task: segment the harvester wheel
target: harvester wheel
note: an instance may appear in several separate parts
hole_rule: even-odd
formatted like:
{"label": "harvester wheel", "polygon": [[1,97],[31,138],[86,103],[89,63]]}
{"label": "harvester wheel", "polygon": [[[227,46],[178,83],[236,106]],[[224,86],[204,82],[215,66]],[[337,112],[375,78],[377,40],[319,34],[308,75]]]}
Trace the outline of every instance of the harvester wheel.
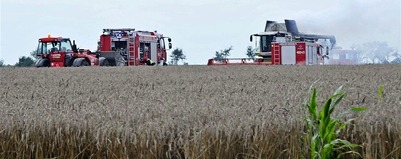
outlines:
{"label": "harvester wheel", "polygon": [[39,59],[35,64],[36,67],[49,67],[50,65],[50,61],[47,59]]}

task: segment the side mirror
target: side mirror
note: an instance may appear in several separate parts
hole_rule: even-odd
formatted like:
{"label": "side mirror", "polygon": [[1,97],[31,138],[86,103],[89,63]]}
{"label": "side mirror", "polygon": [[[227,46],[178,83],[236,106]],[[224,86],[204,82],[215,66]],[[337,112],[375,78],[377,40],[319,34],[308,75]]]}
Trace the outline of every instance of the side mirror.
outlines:
{"label": "side mirror", "polygon": [[254,41],[253,40],[253,35],[251,35],[250,38],[250,42]]}
{"label": "side mirror", "polygon": [[168,38],[168,42],[171,42],[171,38]]}
{"label": "side mirror", "polygon": [[72,51],[75,53],[79,52],[77,51],[77,47],[75,43],[75,40],[73,40]]}
{"label": "side mirror", "polygon": [[169,43],[169,49],[172,49],[172,45],[173,44]]}

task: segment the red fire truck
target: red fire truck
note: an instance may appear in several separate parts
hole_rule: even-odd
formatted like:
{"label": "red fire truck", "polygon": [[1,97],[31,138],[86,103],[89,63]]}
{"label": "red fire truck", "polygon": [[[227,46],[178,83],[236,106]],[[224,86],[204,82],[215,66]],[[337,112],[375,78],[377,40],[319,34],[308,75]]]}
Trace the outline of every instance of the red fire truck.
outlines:
{"label": "red fire truck", "polygon": [[[103,33],[100,37],[100,41],[98,43],[98,48],[97,53],[99,53],[100,57],[104,57],[110,66],[131,66],[148,65],[152,65],[152,61],[156,64],[162,65],[166,65],[167,55],[166,51],[172,49],[171,38],[164,36],[156,31],[152,32],[146,31],[137,31],[132,28],[123,28],[121,29],[103,29]],[[167,50],[166,46],[168,40],[168,48]]]}

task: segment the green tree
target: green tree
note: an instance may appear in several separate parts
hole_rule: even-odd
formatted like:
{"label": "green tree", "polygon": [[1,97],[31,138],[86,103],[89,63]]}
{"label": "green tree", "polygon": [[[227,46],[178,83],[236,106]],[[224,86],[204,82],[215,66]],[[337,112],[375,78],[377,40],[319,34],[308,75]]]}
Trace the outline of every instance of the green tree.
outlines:
{"label": "green tree", "polygon": [[233,48],[231,45],[229,48],[219,51],[221,52],[217,51],[215,53],[215,57],[213,58],[217,61],[221,61],[223,59],[228,57],[229,55],[230,57],[230,51],[234,49]]}
{"label": "green tree", "polygon": [[254,58],[256,54],[255,50],[256,52],[256,49],[253,49],[252,46],[248,46],[247,49],[247,54],[246,52],[247,57],[252,58],[253,61],[254,59]]}
{"label": "green tree", "polygon": [[32,67],[34,64],[35,63],[33,58],[28,56],[23,56],[19,58],[19,61],[14,65],[17,67]]}
{"label": "green tree", "polygon": [[182,61],[186,59],[186,56],[184,54],[182,49],[176,48],[177,49],[173,50],[171,56],[170,54],[171,61],[170,59],[170,64],[175,65],[177,65],[180,60],[182,60]]}

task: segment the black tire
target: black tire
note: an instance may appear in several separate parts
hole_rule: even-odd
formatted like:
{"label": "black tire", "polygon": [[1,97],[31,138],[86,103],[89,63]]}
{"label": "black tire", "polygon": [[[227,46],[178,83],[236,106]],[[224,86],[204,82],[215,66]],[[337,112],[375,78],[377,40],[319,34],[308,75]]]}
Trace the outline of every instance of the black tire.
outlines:
{"label": "black tire", "polygon": [[47,59],[39,59],[35,64],[36,67],[50,67],[50,61]]}
{"label": "black tire", "polygon": [[72,66],[75,67],[79,67],[82,59],[84,58],[76,58],[73,62]]}
{"label": "black tire", "polygon": [[85,59],[83,59],[80,66],[90,66],[90,63]]}
{"label": "black tire", "polygon": [[106,58],[104,57],[100,57],[99,60],[100,66],[110,66],[110,64]]}
{"label": "black tire", "polygon": [[74,68],[75,67],[86,66],[90,66],[89,62],[84,58],[76,58],[73,63]]}

